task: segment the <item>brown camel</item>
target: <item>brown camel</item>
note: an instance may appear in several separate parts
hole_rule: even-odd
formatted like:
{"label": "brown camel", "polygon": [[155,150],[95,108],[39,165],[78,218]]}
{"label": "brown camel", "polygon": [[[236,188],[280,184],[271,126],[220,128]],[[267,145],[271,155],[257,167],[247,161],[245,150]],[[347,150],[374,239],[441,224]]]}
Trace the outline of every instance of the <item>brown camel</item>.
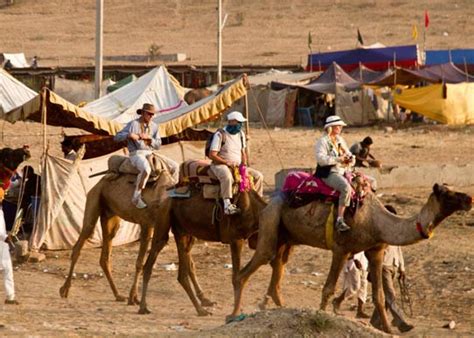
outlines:
{"label": "brown camel", "polygon": [[165,189],[170,185],[172,179],[167,171],[161,171],[157,180],[147,186],[143,193],[143,197],[149,207],[142,209],[138,209],[131,203],[136,175],[121,175],[109,173],[98,182],[88,193],[84,215],[83,227],[72,252],[70,270],[67,278],[60,290],[61,297],[67,298],[71,284],[73,272],[82,248],[87,240],[92,234],[99,218],[102,227],[103,243],[100,259],[100,264],[108,280],[114,295],[117,301],[123,301],[127,299],[118,292],[112,277],[110,259],[112,248],[112,241],[120,226],[120,219],[139,224],[141,229],[139,252],[136,263],[136,272],[129,296],[129,304],[138,304],[138,279],[142,271],[144,258],[154,229],[157,239],[156,245],[162,248],[168,242],[169,224],[169,213],[170,201],[167,197]]}
{"label": "brown camel", "polygon": [[[196,309],[197,313],[202,316],[210,314],[204,307],[214,304],[205,296],[196,278],[194,263],[190,253],[195,239],[196,238],[208,241],[228,243],[231,249],[233,275],[232,282],[235,286],[235,277],[240,268],[241,250],[245,240],[255,234],[258,228],[258,216],[260,212],[266,205],[262,198],[254,191],[240,193],[236,198],[236,204],[243,211],[238,215],[228,216],[223,214],[222,209],[215,217],[220,220],[219,225],[212,224],[215,205],[215,201],[204,199],[200,191],[193,191],[190,199],[173,199],[171,207],[171,225],[177,246],[179,261],[178,281],[184,288]],[[142,296],[139,313],[144,314],[149,313],[146,303],[146,293],[153,266],[160,248],[155,242],[154,236],[152,247],[144,268]],[[278,284],[282,269],[274,269],[269,289],[273,291],[274,285]],[[191,279],[194,290],[191,285],[189,279]]]}
{"label": "brown camel", "polygon": [[413,244],[430,237],[431,233],[443,220],[454,212],[460,210],[470,210],[472,206],[472,198],[466,194],[453,191],[443,185],[435,184],[426,204],[422,208],[419,214],[408,218],[399,217],[387,211],[374,194],[369,193],[354,217],[347,217],[352,230],[342,233],[334,233],[332,248],[326,239],[326,229],[325,224],[331,209],[329,205],[321,202],[313,202],[297,209],[288,208],[281,196],[276,196],[260,214],[259,237],[256,251],[250,262],[238,273],[236,279],[234,311],[230,316],[237,316],[241,308],[241,298],[243,289],[250,276],[262,265],[267,263],[278,251],[283,243],[290,246],[300,244],[332,250],[332,261],[330,271],[322,292],[321,309],[326,310],[329,299],[334,293],[337,280],[347,258],[350,254],[365,251],[370,263],[370,270],[373,277],[372,281],[374,303],[382,318],[382,327],[384,331],[391,332],[385,311],[382,284],[382,272],[383,250],[387,244],[400,246]]}
{"label": "brown camel", "polygon": [[200,88],[196,89],[193,89],[187,92],[184,97],[184,100],[190,105],[206,97],[210,96],[213,92],[205,88]]}

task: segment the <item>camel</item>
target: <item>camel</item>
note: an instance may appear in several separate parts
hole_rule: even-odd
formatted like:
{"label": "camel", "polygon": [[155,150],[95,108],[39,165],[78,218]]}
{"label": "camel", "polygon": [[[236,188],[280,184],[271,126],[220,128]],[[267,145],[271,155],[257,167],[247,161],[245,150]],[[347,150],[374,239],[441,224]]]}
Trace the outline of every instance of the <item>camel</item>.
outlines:
{"label": "camel", "polygon": [[283,245],[291,246],[301,244],[332,250],[332,261],[329,273],[322,291],[321,309],[326,310],[329,299],[334,293],[337,280],[347,258],[350,254],[365,251],[370,263],[370,269],[372,276],[373,297],[376,309],[380,313],[382,321],[382,329],[390,334],[390,329],[385,311],[381,275],[382,271],[383,251],[387,244],[401,246],[413,244],[430,237],[434,229],[446,218],[456,211],[462,210],[469,211],[472,206],[472,198],[464,193],[454,191],[443,185],[435,184],[427,202],[418,214],[408,218],[399,217],[387,211],[374,194],[369,192],[360,208],[353,217],[346,217],[352,230],[342,233],[334,232],[331,249],[331,240],[326,238],[325,224],[331,210],[331,205],[317,201],[296,209],[287,206],[282,196],[274,197],[260,215],[259,234],[257,248],[251,260],[238,274],[235,281],[235,303],[231,317],[237,316],[241,308],[241,300],[243,289],[249,278],[261,265],[265,264],[273,258]]}
{"label": "camel", "polygon": [[73,272],[83,246],[88,238],[92,235],[98,219],[100,218],[103,237],[103,244],[100,259],[100,264],[109,283],[116,301],[124,301],[128,298],[121,295],[118,291],[112,277],[110,259],[112,248],[112,241],[120,226],[120,219],[139,224],[141,229],[139,253],[136,262],[136,271],[128,300],[128,304],[138,304],[138,279],[142,271],[144,258],[154,230],[158,241],[157,245],[164,247],[168,240],[169,227],[168,212],[170,205],[165,189],[171,184],[172,178],[167,171],[161,171],[156,181],[148,184],[143,193],[143,197],[149,207],[142,209],[138,209],[131,203],[136,175],[110,173],[103,177],[88,193],[84,215],[83,226],[79,237],[73,248],[69,273],[66,280],[60,290],[61,298],[67,298],[71,284]]}
{"label": "camel", "polygon": [[[215,304],[205,296],[196,278],[194,262],[190,254],[195,238],[216,242],[229,243],[232,257],[232,282],[235,286],[235,277],[240,268],[241,250],[246,239],[255,238],[258,225],[258,216],[260,212],[266,205],[262,198],[254,191],[239,193],[235,198],[237,206],[242,210],[241,214],[229,216],[223,214],[222,208],[216,218],[222,218],[217,226],[212,223],[215,201],[203,199],[200,190],[193,190],[191,198],[187,199],[174,199],[171,203],[171,226],[176,243],[179,257],[178,281],[183,287],[194,305],[198,315],[203,316],[210,314],[204,307]],[[153,266],[160,249],[154,238],[151,250],[145,265],[143,275],[143,285],[139,313],[144,314],[150,313],[146,303],[147,290]],[[281,269],[274,269],[268,293],[274,294],[273,290],[280,280],[281,274]],[[189,279],[191,279],[194,291],[190,284]],[[249,239],[249,246],[251,246],[252,239]],[[275,302],[280,305],[278,298]]]}
{"label": "camel", "polygon": [[185,102],[189,104],[190,105],[206,97],[210,96],[213,92],[205,88],[199,88],[197,89],[193,89],[187,92],[184,97]]}

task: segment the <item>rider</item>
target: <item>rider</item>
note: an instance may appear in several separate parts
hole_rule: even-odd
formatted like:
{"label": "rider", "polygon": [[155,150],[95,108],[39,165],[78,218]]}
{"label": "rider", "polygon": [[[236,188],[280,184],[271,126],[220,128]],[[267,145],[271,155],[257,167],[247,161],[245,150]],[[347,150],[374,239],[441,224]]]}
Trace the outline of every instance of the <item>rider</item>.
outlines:
{"label": "rider", "polygon": [[350,183],[344,177],[344,173],[353,166],[355,162],[355,158],[349,150],[344,139],[340,136],[342,129],[346,125],[339,116],[334,115],[327,118],[324,126],[325,134],[317,142],[315,148],[317,166],[315,176],[321,178],[326,184],[340,193],[339,198],[338,211],[336,223],[336,229],[341,232],[350,230],[350,227],[345,223],[344,218],[345,208],[350,205],[351,192],[352,190]]}
{"label": "rider", "polygon": [[[245,133],[241,130],[242,124],[246,119],[239,111],[233,111],[227,115],[228,124],[223,130],[215,133],[213,137],[209,151],[209,157],[212,161],[211,170],[218,179],[220,183],[220,191],[224,204],[224,213],[228,215],[239,213],[240,209],[229,200],[233,197],[232,188],[234,181],[233,175],[230,168],[238,166],[242,164],[247,165],[247,158],[245,150],[246,146]],[[247,172],[254,178],[255,191],[261,196],[263,192],[263,185],[262,187],[263,175],[258,171],[251,168],[247,168]]]}
{"label": "rider", "polygon": [[[141,116],[137,119],[129,122],[113,139],[118,142],[127,140],[127,146],[130,156],[130,160],[133,166],[139,170],[139,174],[137,177],[135,190],[132,198],[132,202],[137,208],[142,209],[148,207],[142,198],[142,192],[150,175],[152,169],[147,157],[152,154],[153,150],[159,149],[161,145],[161,140],[158,125],[151,120],[156,112],[154,105],[149,103],[145,103],[142,108],[137,110],[137,114]],[[170,166],[170,170],[173,175],[178,172],[178,165],[170,159],[166,158],[166,162]]]}

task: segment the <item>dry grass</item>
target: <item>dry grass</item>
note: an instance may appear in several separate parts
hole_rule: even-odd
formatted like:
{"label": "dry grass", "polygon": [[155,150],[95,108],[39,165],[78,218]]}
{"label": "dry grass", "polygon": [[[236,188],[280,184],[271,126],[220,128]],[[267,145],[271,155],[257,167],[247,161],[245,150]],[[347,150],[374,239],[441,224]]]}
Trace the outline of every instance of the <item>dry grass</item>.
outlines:
{"label": "dry grass", "polygon": [[[267,0],[226,0],[224,12],[230,15],[224,33],[224,63],[229,64],[276,64],[305,62],[307,51],[307,35],[310,30],[313,35],[313,50],[327,51],[354,48],[356,41],[356,31],[358,26],[366,43],[382,42],[387,45],[412,44],[411,30],[412,24],[418,24],[421,39],[424,10],[429,9],[431,23],[427,33],[427,48],[453,48],[472,47],[472,37],[474,30],[469,19],[474,9],[474,0],[445,1],[441,0],[421,0],[413,1],[391,0],[291,0],[287,1]],[[152,41],[163,46],[161,53],[185,52],[196,64],[210,64],[215,62],[216,48],[216,0],[195,0],[106,0],[105,5],[104,29],[105,33],[104,52],[105,56],[124,55],[145,55]],[[25,52],[28,57],[39,55],[41,65],[92,65],[94,56],[95,0],[41,0],[18,0],[14,6],[0,8],[0,20],[2,27],[0,43],[4,52]],[[443,36],[444,31],[450,35]]]}

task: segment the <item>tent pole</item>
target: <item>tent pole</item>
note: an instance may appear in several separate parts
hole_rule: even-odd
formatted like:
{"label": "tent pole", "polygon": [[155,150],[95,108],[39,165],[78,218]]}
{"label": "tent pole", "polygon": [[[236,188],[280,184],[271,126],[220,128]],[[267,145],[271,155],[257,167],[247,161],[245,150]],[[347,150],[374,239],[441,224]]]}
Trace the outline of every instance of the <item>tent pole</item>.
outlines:
{"label": "tent pole", "polygon": [[[244,115],[247,120],[246,119],[245,126],[245,131],[247,136],[247,140],[245,141],[248,141],[250,128],[249,127],[249,122],[248,103],[248,95],[247,93],[244,97]],[[247,166],[250,166],[250,150],[248,142],[246,142],[246,150],[247,162]]]}
{"label": "tent pole", "polygon": [[96,0],[96,41],[95,64],[95,98],[97,99],[101,97],[101,87],[103,72],[103,12],[104,0]]}
{"label": "tent pole", "polygon": [[463,57],[464,63],[464,68],[466,76],[466,82],[469,82],[469,75],[467,65],[466,59],[467,58]]}
{"label": "tent pole", "polygon": [[47,144],[47,117],[46,94],[46,87],[43,87],[43,88],[41,92],[41,109],[43,128],[43,156],[46,152]]}

